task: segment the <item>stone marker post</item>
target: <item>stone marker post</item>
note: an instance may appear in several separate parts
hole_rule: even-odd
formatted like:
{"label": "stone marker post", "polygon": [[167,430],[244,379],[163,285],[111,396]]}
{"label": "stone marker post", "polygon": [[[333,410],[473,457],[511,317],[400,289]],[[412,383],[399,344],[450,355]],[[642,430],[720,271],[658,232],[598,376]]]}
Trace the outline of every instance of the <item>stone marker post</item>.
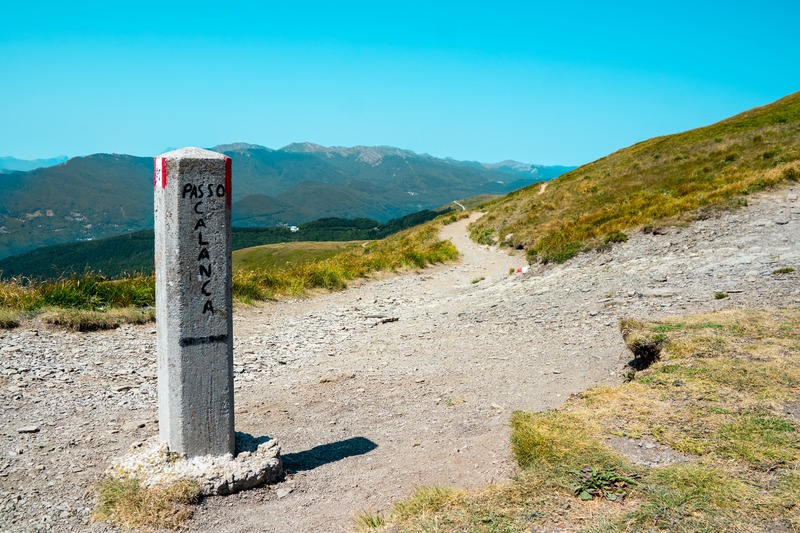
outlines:
{"label": "stone marker post", "polygon": [[231,278],[231,159],[221,154],[197,148],[184,148],[162,154],[155,158],[154,185],[156,301],[157,334],[159,439],[172,450],[189,456],[235,454]]}

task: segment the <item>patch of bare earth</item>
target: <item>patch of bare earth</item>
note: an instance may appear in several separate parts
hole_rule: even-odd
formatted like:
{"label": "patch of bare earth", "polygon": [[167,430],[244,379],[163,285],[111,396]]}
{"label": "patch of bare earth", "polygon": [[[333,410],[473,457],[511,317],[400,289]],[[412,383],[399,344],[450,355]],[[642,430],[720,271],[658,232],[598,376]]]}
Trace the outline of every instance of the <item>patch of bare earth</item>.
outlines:
{"label": "patch of bare earth", "polygon": [[[524,260],[467,240],[465,221],[444,227],[444,236],[453,240],[463,254],[462,262],[363,283],[341,293],[238,309],[234,320],[237,430],[280,440],[288,474],[284,482],[233,496],[206,498],[187,527],[192,531],[351,531],[358,512],[387,512],[393,501],[408,496],[418,485],[478,486],[507,480],[514,472],[508,444],[508,418],[514,409],[537,410],[559,405],[567,396],[599,383],[619,383],[630,358],[618,328],[620,318],[654,318],[730,308],[800,304],[800,275],[772,273],[778,268],[800,265],[800,205],[797,187],[766,194],[742,210],[651,234],[638,233],[608,253],[583,255],[564,265],[535,268],[523,275],[509,275],[509,269],[523,266]],[[0,428],[0,530],[104,531],[108,526],[88,523],[91,497],[83,497],[110,460],[134,442],[157,433],[153,327],[127,327],[113,332],[74,334],[33,325],[0,334]],[[647,462],[684,460],[663,450],[627,442]]]}

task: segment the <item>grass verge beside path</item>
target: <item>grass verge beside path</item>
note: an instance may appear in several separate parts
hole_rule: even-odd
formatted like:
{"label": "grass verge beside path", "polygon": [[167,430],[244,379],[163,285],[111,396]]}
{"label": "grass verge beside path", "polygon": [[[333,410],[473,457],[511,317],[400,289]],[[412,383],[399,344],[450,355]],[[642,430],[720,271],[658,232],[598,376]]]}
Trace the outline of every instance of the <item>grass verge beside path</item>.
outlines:
{"label": "grass verge beside path", "polygon": [[394,271],[406,268],[422,268],[431,264],[449,261],[458,257],[458,251],[450,241],[439,240],[440,223],[431,223],[401,232],[383,240],[370,242],[358,249],[348,251],[321,261],[296,264],[280,269],[257,268],[239,271],[233,276],[233,297],[244,303],[275,298],[280,295],[298,295],[314,289],[335,290],[346,288],[349,281],[380,271]]}
{"label": "grass verge beside path", "polygon": [[[246,258],[248,266],[235,269],[232,282],[233,296],[236,301],[246,303],[303,294],[315,289],[334,290],[346,288],[348,281],[380,271],[395,271],[406,268],[420,268],[436,263],[449,261],[458,257],[458,251],[451,242],[438,239],[442,221],[425,224],[393,235],[383,240],[364,243],[337,243],[328,247],[312,242],[311,260],[293,247],[280,256],[280,265],[275,264],[275,254],[250,253]],[[120,279],[110,279],[88,273],[83,275],[49,281],[21,280],[0,282],[0,328],[16,328],[25,317],[39,316],[47,322],[79,331],[114,328],[123,323],[140,323],[154,320],[155,290],[153,276],[131,276]],[[343,246],[346,250],[334,255],[332,249]]]}
{"label": "grass verge beside path", "polygon": [[[527,531],[543,529],[602,531],[800,531],[800,309],[768,309],[698,315],[657,322],[625,321],[622,328],[629,346],[640,354],[647,347],[656,351],[656,360],[649,368],[631,375],[629,382],[618,386],[594,388],[571,398],[560,409],[539,413],[516,412],[512,417],[512,450],[522,470],[511,483],[470,491],[434,487],[418,489],[412,497],[395,505],[390,516],[381,518],[391,531]],[[656,467],[638,466],[610,444],[622,440],[668,451],[673,460]]]}

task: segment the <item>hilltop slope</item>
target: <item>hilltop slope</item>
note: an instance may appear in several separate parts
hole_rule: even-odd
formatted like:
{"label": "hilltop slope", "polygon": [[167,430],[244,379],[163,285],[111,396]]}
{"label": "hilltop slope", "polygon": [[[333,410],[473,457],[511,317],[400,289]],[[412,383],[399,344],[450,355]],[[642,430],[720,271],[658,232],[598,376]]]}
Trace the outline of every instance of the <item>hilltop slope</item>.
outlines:
{"label": "hilltop slope", "polygon": [[91,156],[73,158],[64,163],[23,173],[0,175],[0,258],[30,250],[41,246],[121,234],[130,231],[137,231],[152,227],[152,159],[115,154],[98,154]]}
{"label": "hilltop slope", "polygon": [[651,224],[664,223],[701,208],[745,203],[748,194],[784,181],[800,179],[800,91],[766,106],[753,109],[713,125],[673,135],[654,138],[629,147],[567,173],[548,183],[547,187],[529,186],[487,205],[487,215],[473,226],[473,237],[481,241],[500,240],[511,246],[528,250],[530,259],[565,260],[586,247],[623,238],[615,232]]}

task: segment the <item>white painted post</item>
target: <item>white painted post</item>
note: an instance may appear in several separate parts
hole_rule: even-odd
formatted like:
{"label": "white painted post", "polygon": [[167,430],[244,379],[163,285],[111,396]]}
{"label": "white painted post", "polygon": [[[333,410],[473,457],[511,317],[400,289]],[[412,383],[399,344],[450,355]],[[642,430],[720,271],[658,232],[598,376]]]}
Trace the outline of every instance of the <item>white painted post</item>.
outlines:
{"label": "white painted post", "polygon": [[184,148],[162,154],[155,158],[154,184],[156,303],[158,372],[159,439],[172,450],[189,456],[235,454],[231,278],[231,159],[221,154],[197,148]]}

